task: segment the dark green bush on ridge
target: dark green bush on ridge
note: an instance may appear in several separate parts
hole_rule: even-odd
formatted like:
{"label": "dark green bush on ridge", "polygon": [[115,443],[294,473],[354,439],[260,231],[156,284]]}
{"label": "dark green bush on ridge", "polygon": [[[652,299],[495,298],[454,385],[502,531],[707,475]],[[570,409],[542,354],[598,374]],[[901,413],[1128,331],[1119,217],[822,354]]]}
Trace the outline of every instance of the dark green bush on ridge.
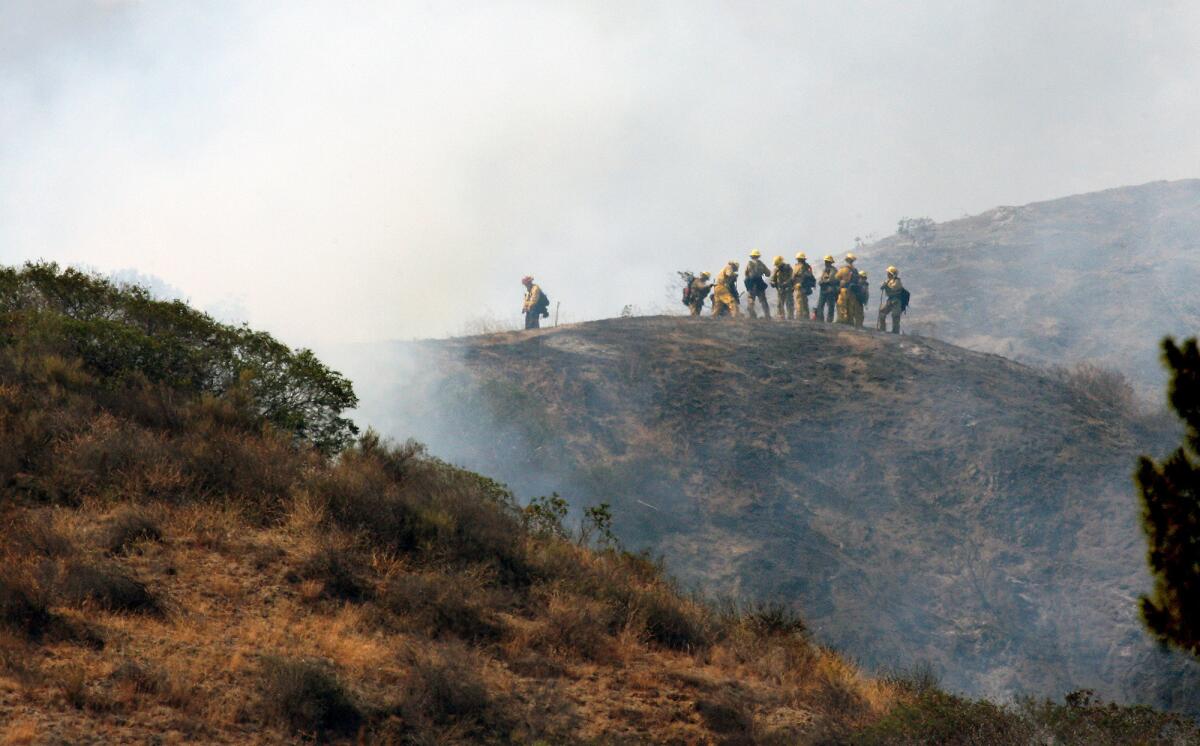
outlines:
{"label": "dark green bush on ridge", "polygon": [[0,267],[0,346],[19,346],[81,359],[89,372],[112,385],[132,376],[197,394],[223,396],[242,386],[246,389],[258,414],[274,426],[312,444],[325,453],[337,452],[351,441],[357,429],[342,413],[358,404],[350,381],[321,363],[309,349],[292,350],[267,333],[223,324],[179,301],[156,301],[145,288],[117,285],[96,275],[50,263],[33,263],[18,269]]}

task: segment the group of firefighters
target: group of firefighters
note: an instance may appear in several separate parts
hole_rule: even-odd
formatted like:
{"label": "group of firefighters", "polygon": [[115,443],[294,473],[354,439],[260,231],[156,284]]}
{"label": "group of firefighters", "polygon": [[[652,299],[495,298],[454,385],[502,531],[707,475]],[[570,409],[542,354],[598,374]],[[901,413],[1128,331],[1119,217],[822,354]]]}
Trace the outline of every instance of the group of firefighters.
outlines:
{"label": "group of firefighters", "polygon": [[[750,317],[758,318],[760,305],[763,319],[772,318],[767,297],[767,286],[774,288],[777,296],[776,311],[779,319],[809,319],[831,323],[836,322],[862,329],[870,291],[868,273],[855,267],[857,257],[852,253],[846,254],[843,266],[836,267],[833,255],[824,256],[824,266],[819,277],[809,264],[805,252],[797,253],[795,266],[788,264],[781,255],[774,257],[772,269],[761,260],[761,251],[752,250],[743,275]],[[695,277],[684,273],[685,285],[683,301],[690,309],[692,316],[699,316],[711,293],[712,316],[739,317],[741,297],[737,288],[739,262],[730,260],[712,282],[707,271]],[[899,333],[900,315],[907,309],[909,294],[901,282],[897,268],[891,265],[887,270],[887,277],[880,287],[882,296],[876,327],[883,331],[890,316],[892,333]],[[809,298],[815,290],[819,292],[816,309],[810,313]]]}
{"label": "group of firefighters", "polygon": [[[778,319],[810,319],[829,323],[836,322],[862,329],[870,291],[867,271],[855,268],[857,257],[852,253],[846,254],[843,266],[836,267],[833,255],[824,256],[824,268],[818,278],[804,253],[797,253],[795,266],[788,264],[781,255],[774,257],[772,269],[761,260],[761,252],[756,249],[751,251],[743,274],[750,318],[759,318],[759,306],[764,320],[772,318],[767,296],[768,286],[776,289]],[[711,282],[711,273],[703,272],[698,276],[682,273],[685,283],[682,302],[689,307],[692,316],[700,316],[706,300],[711,297],[712,316],[739,317],[741,297],[737,287],[739,262],[731,260]],[[908,307],[909,293],[901,282],[897,268],[891,265],[887,270],[887,279],[879,286],[882,293],[876,328],[884,332],[890,316],[890,332],[898,335],[901,315]],[[539,328],[541,318],[548,316],[549,298],[527,275],[521,280],[526,289],[523,307],[526,329]],[[819,293],[815,311],[810,312],[809,299],[815,289]]]}

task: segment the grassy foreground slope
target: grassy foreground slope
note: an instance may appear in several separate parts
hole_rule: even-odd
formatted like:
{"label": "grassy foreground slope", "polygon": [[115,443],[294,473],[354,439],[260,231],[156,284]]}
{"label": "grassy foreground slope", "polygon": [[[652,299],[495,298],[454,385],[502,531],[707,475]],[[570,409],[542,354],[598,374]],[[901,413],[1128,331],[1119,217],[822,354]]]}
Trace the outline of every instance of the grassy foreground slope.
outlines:
{"label": "grassy foreground slope", "polygon": [[[1140,708],[1116,708],[1087,700],[1006,708],[949,697],[920,677],[869,679],[844,659],[811,643],[798,619],[779,607],[717,608],[680,595],[654,563],[611,547],[590,546],[564,529],[551,503],[521,509],[501,485],[428,456],[416,445],[389,446],[370,433],[332,453],[315,442],[311,421],[335,422],[317,405],[303,418],[277,418],[254,393],[263,369],[212,353],[237,369],[226,391],[205,390],[146,365],[144,342],[123,347],[120,366],[98,366],[113,348],[82,344],[93,337],[57,333],[103,316],[128,341],[145,331],[141,321],[109,305],[83,312],[46,303],[0,314],[0,738],[4,743],[293,742],[299,739],[379,743],[568,742],[785,743],[1027,742],[1037,736],[1078,743],[1179,742],[1197,735],[1190,723]],[[340,383],[326,370],[316,392]]]}

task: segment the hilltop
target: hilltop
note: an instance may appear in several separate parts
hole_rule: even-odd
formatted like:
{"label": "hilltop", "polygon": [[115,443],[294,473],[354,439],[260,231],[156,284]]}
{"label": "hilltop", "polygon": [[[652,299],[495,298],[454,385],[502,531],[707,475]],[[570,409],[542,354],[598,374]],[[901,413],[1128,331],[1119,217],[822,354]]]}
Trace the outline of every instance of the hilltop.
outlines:
{"label": "hilltop", "polygon": [[907,320],[916,331],[971,348],[1041,365],[1069,365],[1086,361],[1124,372],[1142,395],[1160,403],[1165,379],[1158,361],[1158,340],[1167,335],[1188,336],[1200,329],[1200,295],[1194,290],[1200,282],[1200,180],[1195,179],[1118,188],[1019,206],[999,207],[977,215],[937,224],[920,245],[908,236],[894,235],[862,249],[863,263],[882,280],[882,269],[890,263],[899,266],[906,284],[913,289],[915,304]]}
{"label": "hilltop", "polygon": [[1197,710],[1196,666],[1155,649],[1136,618],[1135,596],[1149,585],[1130,474],[1137,453],[1164,450],[1174,436],[1170,424],[1137,414],[1120,379],[1092,368],[1053,373],[931,339],[861,332],[819,325],[654,317],[605,320],[555,329],[362,348],[362,411],[387,431],[414,433],[447,459],[498,477],[525,495],[560,491],[578,505],[607,501],[614,505],[616,531],[629,545],[661,554],[687,585],[708,593],[783,600],[801,610],[817,638],[876,668],[927,661],[953,690],[1002,699],[1021,694],[1055,695],[1085,686],[1113,698]]}

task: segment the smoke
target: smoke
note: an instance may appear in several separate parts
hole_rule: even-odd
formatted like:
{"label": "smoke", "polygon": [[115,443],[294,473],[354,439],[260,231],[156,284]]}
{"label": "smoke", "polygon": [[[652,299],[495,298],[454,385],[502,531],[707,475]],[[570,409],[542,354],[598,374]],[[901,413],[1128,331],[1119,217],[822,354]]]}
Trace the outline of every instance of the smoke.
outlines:
{"label": "smoke", "polygon": [[480,316],[518,317],[521,275],[535,274],[571,319],[597,318],[661,302],[661,280],[677,269],[710,269],[757,246],[770,255],[845,249],[857,235],[886,235],[901,215],[928,214],[940,220],[992,207],[1127,183],[1192,175],[1182,154],[1200,151],[1194,83],[1200,76],[1200,8],[1186,3],[1098,6],[1082,2],[734,4],[720,2],[214,3],[17,0],[0,8],[0,261],[41,258],[156,274],[203,306],[231,302],[251,321],[296,344],[454,334]]}

